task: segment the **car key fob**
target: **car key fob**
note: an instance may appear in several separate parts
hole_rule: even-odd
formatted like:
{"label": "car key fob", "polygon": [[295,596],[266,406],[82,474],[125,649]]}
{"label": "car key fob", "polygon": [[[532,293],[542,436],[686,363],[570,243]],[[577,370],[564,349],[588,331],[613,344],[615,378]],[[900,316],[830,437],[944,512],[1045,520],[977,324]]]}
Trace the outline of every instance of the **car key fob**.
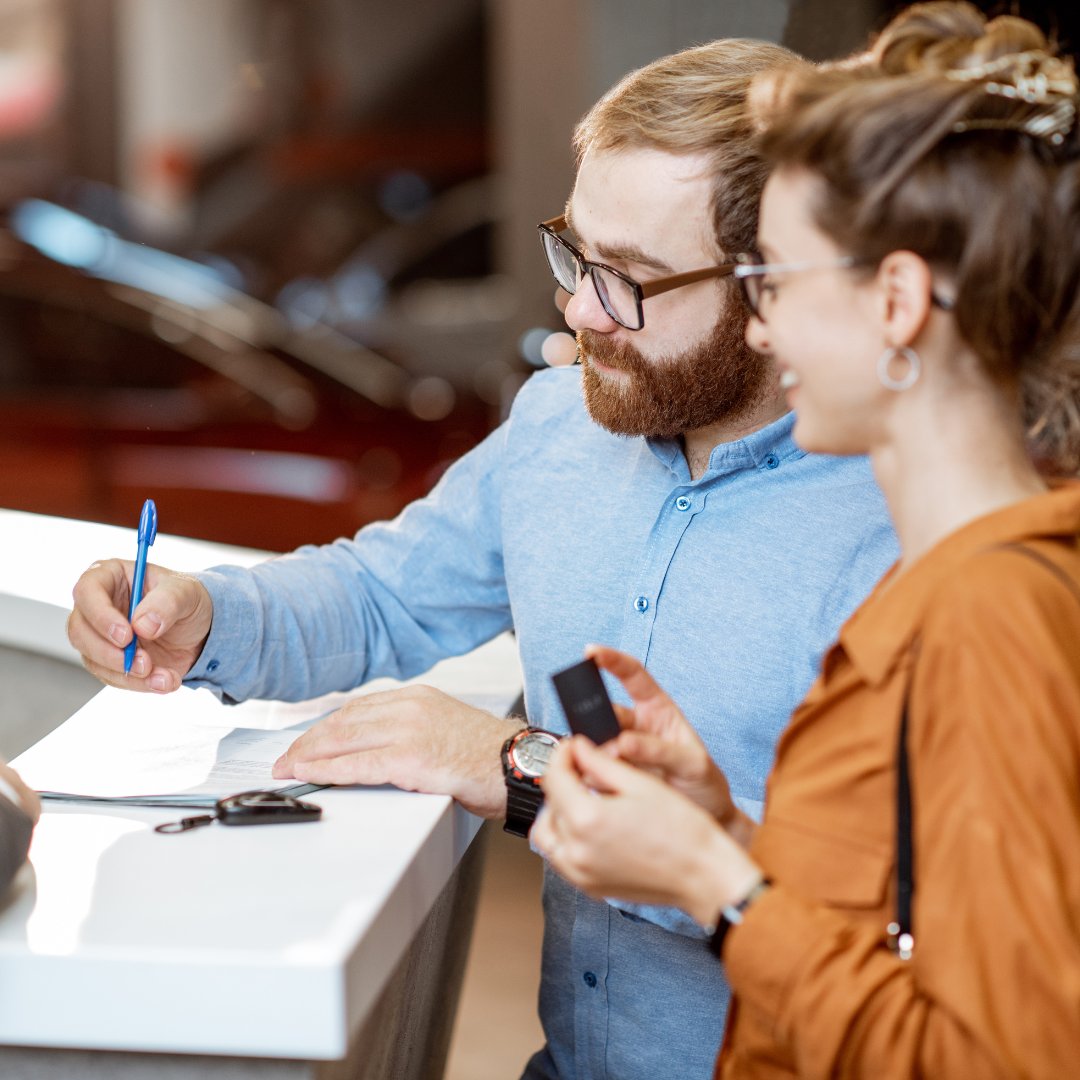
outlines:
{"label": "car key fob", "polygon": [[621,729],[609,696],[596,663],[590,658],[552,675],[552,680],[567,717],[571,731],[588,737],[597,745],[617,736]]}
{"label": "car key fob", "polygon": [[227,797],[216,803],[217,819],[224,825],[285,824],[320,820],[322,813],[322,808],[314,804],[302,801],[284,793],[269,791],[249,791]]}

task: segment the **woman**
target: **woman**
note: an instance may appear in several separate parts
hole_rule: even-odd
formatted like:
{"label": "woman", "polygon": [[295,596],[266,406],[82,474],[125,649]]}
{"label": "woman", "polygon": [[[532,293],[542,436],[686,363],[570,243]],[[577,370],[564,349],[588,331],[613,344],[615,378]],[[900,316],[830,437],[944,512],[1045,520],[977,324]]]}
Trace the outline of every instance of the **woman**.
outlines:
{"label": "woman", "polygon": [[[1015,18],[986,19],[967,3],[935,3],[908,9],[857,62],[779,77],[761,95],[764,152],[774,168],[762,200],[759,253],[738,271],[752,311],[749,343],[773,357],[797,417],[795,436],[808,451],[870,455],[901,540],[902,558],[847,625],[779,745],[760,827],[733,807],[726,782],[676,707],[634,660],[611,650],[593,649],[597,662],[622,680],[636,707],[620,711],[624,730],[608,754],[577,738],[564,745],[544,781],[548,805],[531,836],[557,870],[590,894],[680,906],[715,933],[735,996],[718,1076],[1003,1077],[1076,1075],[1080,1040],[1080,484],[1045,480],[1046,466],[1076,472],[1076,375],[1068,363],[1080,292],[1080,178],[1076,76],[1033,25]],[[900,756],[910,770],[914,872],[913,926],[908,926],[899,768]],[[1038,469],[1023,431],[1038,408]]]}

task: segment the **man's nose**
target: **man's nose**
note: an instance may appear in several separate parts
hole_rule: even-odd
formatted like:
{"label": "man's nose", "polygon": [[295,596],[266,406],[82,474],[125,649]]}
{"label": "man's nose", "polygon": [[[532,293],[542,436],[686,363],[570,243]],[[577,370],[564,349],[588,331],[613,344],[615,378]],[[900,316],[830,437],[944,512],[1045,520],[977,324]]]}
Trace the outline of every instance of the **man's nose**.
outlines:
{"label": "man's nose", "polygon": [[570,298],[563,313],[567,325],[575,332],[586,329],[602,333],[610,333],[618,329],[620,325],[608,314],[600,300],[590,276],[586,275],[581,282],[576,291]]}

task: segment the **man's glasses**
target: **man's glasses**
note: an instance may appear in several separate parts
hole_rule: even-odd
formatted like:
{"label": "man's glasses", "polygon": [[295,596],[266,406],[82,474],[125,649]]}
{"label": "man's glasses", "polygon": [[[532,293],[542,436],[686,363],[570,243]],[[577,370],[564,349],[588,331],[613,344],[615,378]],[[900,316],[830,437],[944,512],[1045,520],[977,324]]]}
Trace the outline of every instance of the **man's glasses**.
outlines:
{"label": "man's glasses", "polygon": [[[797,262],[793,263],[766,263],[759,252],[735,255],[736,263],[733,273],[745,301],[752,314],[760,321],[765,322],[762,312],[763,298],[774,294],[776,285],[768,279],[775,275],[825,269],[841,269],[870,265],[870,261],[852,256],[841,256],[834,259]],[[952,310],[955,301],[931,291],[931,302],[946,312]]]}
{"label": "man's glasses", "polygon": [[605,311],[616,323],[630,330],[640,330],[644,324],[642,303],[647,298],[703,280],[730,275],[737,269],[735,263],[723,264],[657,279],[641,284],[612,267],[586,259],[579,250],[559,235],[567,227],[565,217],[560,216],[541,223],[538,227],[545,256],[550,270],[558,286],[571,295],[575,294],[587,274]]}

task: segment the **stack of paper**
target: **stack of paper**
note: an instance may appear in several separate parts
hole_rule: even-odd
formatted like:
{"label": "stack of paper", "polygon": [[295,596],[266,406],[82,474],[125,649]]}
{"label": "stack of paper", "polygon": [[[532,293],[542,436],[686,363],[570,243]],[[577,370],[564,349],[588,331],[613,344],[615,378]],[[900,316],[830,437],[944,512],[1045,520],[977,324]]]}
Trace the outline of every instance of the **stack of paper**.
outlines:
{"label": "stack of paper", "polygon": [[[24,779],[46,799],[85,801],[123,801],[141,805],[191,807],[213,806],[218,798],[248,790],[277,790],[297,795],[316,790],[317,786],[272,778],[272,764],[301,733],[328,711],[320,702],[307,703],[301,720],[283,728],[268,728],[267,722],[287,720],[296,707],[259,702],[233,708],[222,706],[207,690],[181,690],[165,698],[106,688],[70,719],[12,762]],[[247,717],[261,726],[233,726],[233,717],[242,724]]]}
{"label": "stack of paper", "polygon": [[[104,802],[120,801],[147,806],[212,807],[219,798],[251,790],[275,790],[298,796],[322,786],[272,778],[272,764],[304,730],[360,693],[398,686],[382,679],[357,692],[334,694],[298,704],[256,701],[225,707],[207,690],[182,689],[164,697],[106,687],[71,718],[12,762],[26,782],[46,799]],[[503,715],[513,699],[504,692],[461,695],[472,705]]]}

